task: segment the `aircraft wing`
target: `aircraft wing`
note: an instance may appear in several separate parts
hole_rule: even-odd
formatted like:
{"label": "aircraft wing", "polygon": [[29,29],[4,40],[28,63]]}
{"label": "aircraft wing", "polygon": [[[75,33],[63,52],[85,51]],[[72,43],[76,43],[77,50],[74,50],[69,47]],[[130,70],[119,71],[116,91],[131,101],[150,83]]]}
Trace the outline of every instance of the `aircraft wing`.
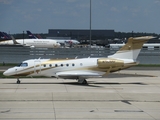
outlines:
{"label": "aircraft wing", "polygon": [[58,72],[56,73],[57,77],[67,79],[78,79],[79,77],[86,78],[99,77],[103,76],[101,74],[96,72],[90,71],[66,71],[64,72]]}

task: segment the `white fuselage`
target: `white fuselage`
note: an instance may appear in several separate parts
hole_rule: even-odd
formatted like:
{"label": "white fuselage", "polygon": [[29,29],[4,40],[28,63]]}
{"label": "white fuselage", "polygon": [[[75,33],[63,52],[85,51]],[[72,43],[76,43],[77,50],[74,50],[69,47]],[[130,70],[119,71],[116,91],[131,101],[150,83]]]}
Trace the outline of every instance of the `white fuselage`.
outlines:
{"label": "white fuselage", "polygon": [[[39,73],[43,76],[47,76],[50,77],[52,76],[57,77],[58,73],[66,71],[78,71],[77,75],[78,74],[80,74],[82,72],[86,71],[90,71],[92,70],[88,70],[84,68],[92,67],[97,65],[97,58],[91,58],[93,59],[87,58],[83,58],[85,59],[78,59],[68,60],[62,61],[64,60],[57,62],[52,62],[48,63],[42,62],[41,65],[41,73]],[[35,73],[30,76],[34,75],[32,76],[37,76],[37,73]],[[46,69],[47,69],[48,67],[48,70],[43,70]],[[54,68],[49,67],[51,66]],[[57,66],[57,67],[54,66],[58,65]],[[94,72],[93,70],[92,72]]]}
{"label": "white fuselage", "polygon": [[[60,47],[60,45],[57,41],[49,39],[17,39],[16,42],[21,45],[33,47],[44,47],[51,48]],[[14,44],[13,40],[7,40],[6,41],[2,41],[1,40],[0,45],[14,45]]]}

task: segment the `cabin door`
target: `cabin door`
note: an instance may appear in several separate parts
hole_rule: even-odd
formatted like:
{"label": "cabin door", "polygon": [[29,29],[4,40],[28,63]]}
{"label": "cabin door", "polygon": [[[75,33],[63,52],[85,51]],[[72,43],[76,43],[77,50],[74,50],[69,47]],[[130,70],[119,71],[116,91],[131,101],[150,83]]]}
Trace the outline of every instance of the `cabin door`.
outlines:
{"label": "cabin door", "polygon": [[35,74],[40,75],[41,73],[41,61],[39,60],[35,60],[34,63],[34,72]]}

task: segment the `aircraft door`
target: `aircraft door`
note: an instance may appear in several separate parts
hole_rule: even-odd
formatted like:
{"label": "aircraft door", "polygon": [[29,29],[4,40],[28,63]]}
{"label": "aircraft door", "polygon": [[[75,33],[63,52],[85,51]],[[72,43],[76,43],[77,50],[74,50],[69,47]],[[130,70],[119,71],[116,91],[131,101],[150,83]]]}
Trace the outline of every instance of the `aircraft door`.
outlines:
{"label": "aircraft door", "polygon": [[41,73],[41,61],[39,60],[35,60],[34,63],[34,72],[35,74],[40,75]]}

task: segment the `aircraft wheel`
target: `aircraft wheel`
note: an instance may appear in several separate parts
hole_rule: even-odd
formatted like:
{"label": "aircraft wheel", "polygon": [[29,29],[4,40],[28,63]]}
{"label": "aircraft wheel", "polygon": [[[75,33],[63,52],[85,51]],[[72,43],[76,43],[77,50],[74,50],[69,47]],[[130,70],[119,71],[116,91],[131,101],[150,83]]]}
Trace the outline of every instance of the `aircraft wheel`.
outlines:
{"label": "aircraft wheel", "polygon": [[88,84],[86,80],[85,79],[82,83],[83,85],[87,85]]}
{"label": "aircraft wheel", "polygon": [[83,85],[87,85],[88,84],[86,80],[87,79],[82,78],[78,78],[78,83],[82,84]]}
{"label": "aircraft wheel", "polygon": [[18,84],[20,84],[20,80],[18,78],[17,83]]}

